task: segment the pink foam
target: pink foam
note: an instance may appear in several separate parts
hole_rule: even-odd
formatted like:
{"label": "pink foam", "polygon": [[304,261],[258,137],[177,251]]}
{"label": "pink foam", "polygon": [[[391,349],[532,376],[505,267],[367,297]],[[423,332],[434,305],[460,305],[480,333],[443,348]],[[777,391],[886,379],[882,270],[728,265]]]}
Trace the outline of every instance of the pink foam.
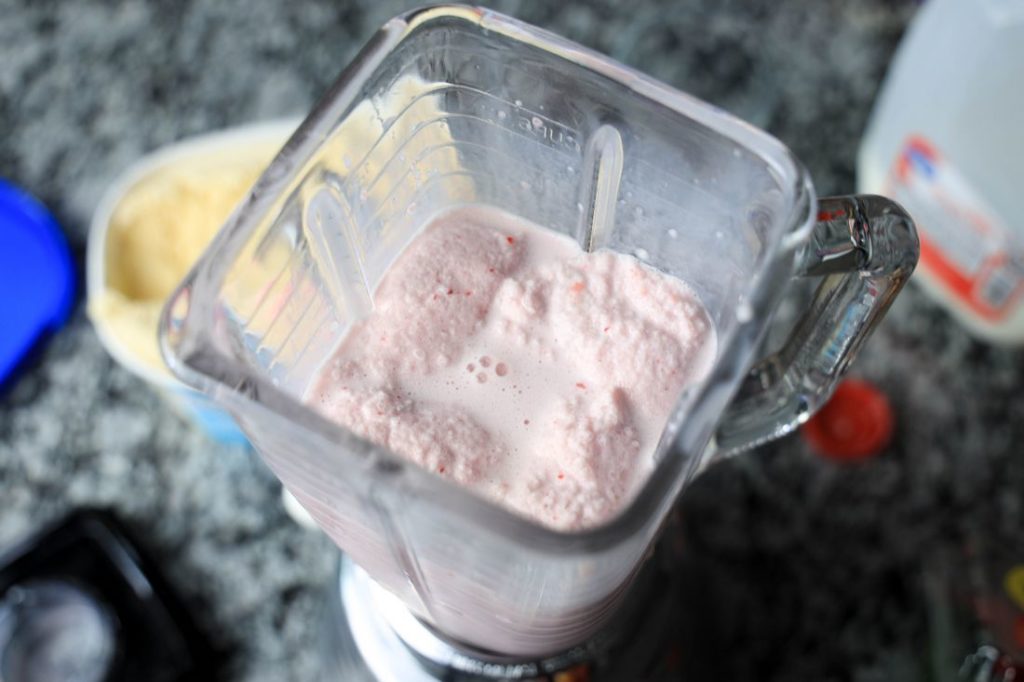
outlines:
{"label": "pink foam", "polygon": [[705,376],[715,353],[715,334],[702,304],[684,283],[650,269],[632,257],[605,251],[587,255],[570,239],[492,210],[475,208],[446,214],[423,230],[392,265],[374,295],[374,313],[354,325],[307,393],[307,401],[349,429],[544,525],[569,531],[598,525],[618,513],[651,473],[658,439],[682,389]]}

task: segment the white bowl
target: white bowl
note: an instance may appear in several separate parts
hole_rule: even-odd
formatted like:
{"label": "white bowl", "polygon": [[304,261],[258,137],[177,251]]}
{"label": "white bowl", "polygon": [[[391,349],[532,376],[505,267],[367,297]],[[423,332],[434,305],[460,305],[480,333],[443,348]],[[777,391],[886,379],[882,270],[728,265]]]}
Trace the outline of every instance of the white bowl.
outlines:
{"label": "white bowl", "polygon": [[[300,123],[301,119],[286,119],[248,125],[193,137],[154,151],[129,167],[107,189],[94,212],[89,230],[86,260],[86,284],[90,305],[106,288],[106,240],[112,217],[120,202],[142,179],[162,168],[180,164],[187,159],[210,155],[242,146],[262,143],[283,145]],[[247,439],[229,415],[204,396],[175,379],[168,370],[156,368],[142,361],[116,336],[102,319],[94,319],[93,323],[101,343],[119,364],[154,387],[172,408],[197,424],[215,440],[227,443],[247,443]]]}

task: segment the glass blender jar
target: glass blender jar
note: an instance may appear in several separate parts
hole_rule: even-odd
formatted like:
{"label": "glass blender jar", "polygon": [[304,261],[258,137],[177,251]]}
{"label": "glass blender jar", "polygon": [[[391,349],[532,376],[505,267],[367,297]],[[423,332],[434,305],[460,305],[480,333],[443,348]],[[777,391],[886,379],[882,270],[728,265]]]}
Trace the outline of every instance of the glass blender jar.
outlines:
{"label": "glass blender jar", "polygon": [[[466,649],[520,660],[547,656],[587,641],[614,614],[684,485],[712,458],[791,432],[823,403],[917,263],[918,243],[912,223],[900,207],[878,196],[817,200],[803,168],[777,140],[729,115],[567,40],[483,8],[444,6],[411,11],[388,22],[370,41],[284,147],[166,306],[160,328],[163,352],[174,373],[230,410],[267,464],[371,584],[421,626]],[[300,401],[307,385],[352,324],[370,312],[374,288],[402,248],[440,211],[484,204],[570,235],[587,250],[606,248],[635,255],[651,266],[684,280],[696,291],[715,324],[720,347],[708,379],[682,394],[659,442],[654,473],[620,515],[602,527],[575,533],[552,531],[496,506],[325,419]],[[764,360],[754,356],[774,310],[793,276],[821,276],[817,295],[781,350]]]}

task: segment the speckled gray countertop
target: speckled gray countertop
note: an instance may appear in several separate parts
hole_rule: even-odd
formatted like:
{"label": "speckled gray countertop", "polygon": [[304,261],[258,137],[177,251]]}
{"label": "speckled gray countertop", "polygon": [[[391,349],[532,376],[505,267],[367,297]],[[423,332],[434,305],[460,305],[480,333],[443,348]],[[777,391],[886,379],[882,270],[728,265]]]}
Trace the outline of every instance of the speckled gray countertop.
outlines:
{"label": "speckled gray countertop", "polygon": [[[955,659],[960,641],[936,639],[935,612],[948,591],[931,579],[944,556],[959,557],[980,541],[1022,548],[1024,493],[1022,355],[975,342],[910,286],[864,353],[855,370],[884,388],[896,408],[898,433],[890,450],[863,466],[838,466],[813,457],[797,438],[714,467],[684,497],[695,573],[703,578],[688,608],[702,644],[688,660],[695,679],[817,680],[934,680],[936,651]],[[0,547],[78,505],[110,505],[142,535],[215,643],[233,652],[225,680],[303,680],[315,677],[322,591],[336,560],[326,539],[291,523],[279,506],[277,483],[251,452],[215,445],[163,407],[156,395],[105,355],[79,304],[70,323],[0,400]],[[154,147],[203,131],[306,111],[378,25],[410,4],[358,0],[76,3],[0,1],[0,175],[33,191],[59,216],[80,267],[91,213],[103,188],[130,162]],[[821,194],[853,191],[855,153],[874,95],[914,3],[715,1],[561,4],[509,0],[494,7],[561,33],[713,102],[778,135],[807,165]]]}

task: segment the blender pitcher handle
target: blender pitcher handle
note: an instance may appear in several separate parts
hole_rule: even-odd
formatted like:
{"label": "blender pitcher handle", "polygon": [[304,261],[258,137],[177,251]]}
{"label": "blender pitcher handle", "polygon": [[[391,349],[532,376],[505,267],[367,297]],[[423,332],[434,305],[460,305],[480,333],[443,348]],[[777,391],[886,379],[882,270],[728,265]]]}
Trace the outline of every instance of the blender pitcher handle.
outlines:
{"label": "blender pitcher handle", "polygon": [[719,425],[716,437],[717,455],[734,454],[792,432],[823,405],[912,272],[919,255],[919,242],[912,219],[898,204],[882,196],[862,195],[819,199],[817,223],[796,264],[796,277],[823,277],[807,312],[799,319],[782,349],[758,362],[749,372]]}

